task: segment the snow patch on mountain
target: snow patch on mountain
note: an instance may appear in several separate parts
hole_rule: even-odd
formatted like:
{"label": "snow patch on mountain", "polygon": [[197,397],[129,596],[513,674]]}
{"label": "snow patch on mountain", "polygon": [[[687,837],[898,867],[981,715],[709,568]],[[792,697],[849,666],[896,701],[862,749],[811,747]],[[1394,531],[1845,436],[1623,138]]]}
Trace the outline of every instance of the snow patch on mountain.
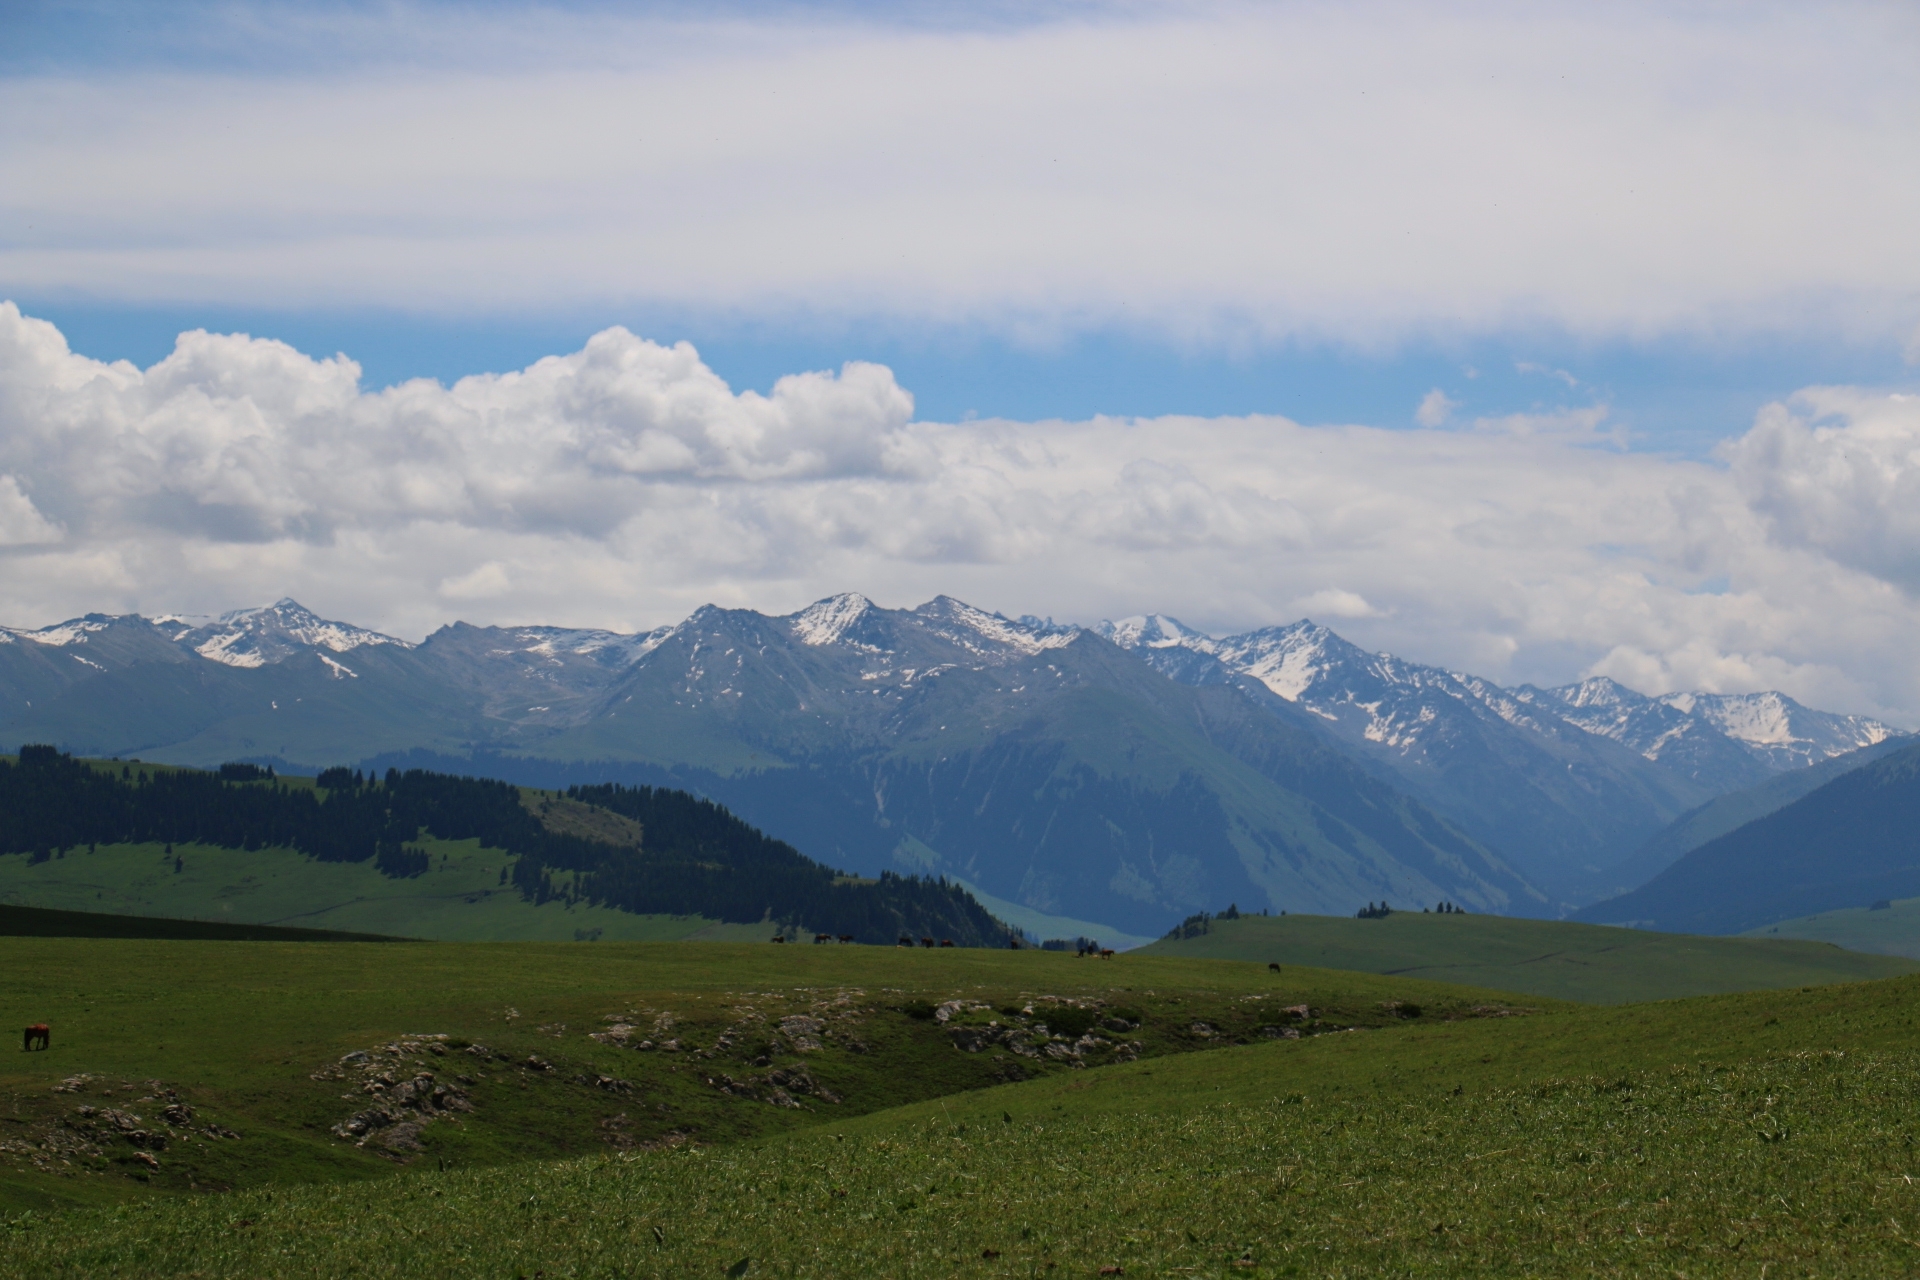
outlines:
{"label": "snow patch on mountain", "polygon": [[366,646],[393,645],[410,649],[412,644],[372,631],[323,619],[288,597],[271,605],[228,612],[212,622],[196,626],[180,615],[166,615],[158,621],[186,628],[175,633],[173,639],[206,659],[239,668],[256,668],[282,661],[303,650],[322,649],[341,654]]}
{"label": "snow patch on mountain", "polygon": [[111,615],[89,614],[83,617],[37,629],[4,628],[10,639],[16,637],[51,647],[64,647],[70,645],[87,643],[91,635],[107,630],[115,620]]}
{"label": "snow patch on mountain", "polygon": [[624,668],[646,656],[678,630],[677,624],[638,633],[623,633],[594,629],[579,629],[539,626],[515,628],[509,633],[518,645],[517,651],[534,654],[557,661],[569,656],[592,658],[606,666]]}
{"label": "snow patch on mountain", "polygon": [[913,610],[936,633],[970,651],[985,656],[998,656],[981,642],[1030,657],[1072,643],[1082,632],[1078,626],[1057,625],[1037,619],[1011,620],[997,613],[990,613],[946,596],[939,596]]}
{"label": "snow patch on mountain", "polygon": [[806,645],[817,647],[836,643],[851,629],[858,625],[874,608],[872,602],[859,593],[843,593],[819,601],[792,616],[790,627],[796,638]]}

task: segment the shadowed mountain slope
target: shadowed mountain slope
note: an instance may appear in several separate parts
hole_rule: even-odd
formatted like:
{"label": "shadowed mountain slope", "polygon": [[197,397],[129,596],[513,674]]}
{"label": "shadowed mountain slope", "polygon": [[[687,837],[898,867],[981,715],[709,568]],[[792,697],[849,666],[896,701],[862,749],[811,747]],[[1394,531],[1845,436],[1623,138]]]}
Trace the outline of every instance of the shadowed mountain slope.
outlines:
{"label": "shadowed mountain slope", "polygon": [[1876,901],[1920,896],[1920,745],[1907,747],[1829,782],[1788,805],[1695,848],[1639,889],[1583,909],[1575,918],[1600,923],[1631,923],[1672,931],[1730,934],[1835,908],[1867,906]]}

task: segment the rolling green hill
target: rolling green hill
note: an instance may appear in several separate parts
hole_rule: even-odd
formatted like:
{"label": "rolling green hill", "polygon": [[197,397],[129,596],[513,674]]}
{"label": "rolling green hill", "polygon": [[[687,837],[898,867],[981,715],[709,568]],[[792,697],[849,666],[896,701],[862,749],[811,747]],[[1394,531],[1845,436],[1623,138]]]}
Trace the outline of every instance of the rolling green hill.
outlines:
{"label": "rolling green hill", "polygon": [[1762,938],[1798,938],[1825,942],[1855,951],[1920,958],[1920,898],[1888,899],[1884,905],[1831,910],[1755,928],[1742,936]]}
{"label": "rolling green hill", "polygon": [[1409,976],[1592,1003],[1619,1003],[1885,977],[1920,970],[1920,964],[1897,957],[1846,951],[1824,942],[1675,935],[1600,926],[1476,915],[1396,912],[1382,919],[1293,915],[1211,920],[1209,933],[1181,940],[1161,939],[1141,953],[1242,960]]}
{"label": "rolling green hill", "polygon": [[[0,1026],[52,1025],[51,1050],[0,1055],[0,1205],[106,1201],[137,1193],[384,1177],[407,1165],[480,1164],[652,1146],[725,1143],[1003,1082],[1244,1042],[1406,1024],[1413,1006],[1427,1019],[1475,1019],[1516,1007],[1499,994],[1355,973],[1300,972],[1281,983],[1263,968],[1175,958],[1094,960],[1040,951],[707,943],[498,944],[173,942],[0,937]],[[140,1119],[104,1129],[97,1117],[107,1109]]]}
{"label": "rolling green hill", "polygon": [[[600,947],[92,942],[0,939],[0,965],[22,979],[5,1004],[45,1010],[57,1031],[52,1051],[13,1057],[0,1081],[15,1102],[0,1124],[0,1271],[10,1274],[272,1276],[559,1275],[1288,1275],[1903,1274],[1913,1266],[1911,1154],[1920,1089],[1920,977],[1609,1008],[1509,1000],[1418,980],[1134,953],[1106,962],[1043,953],[650,945]],[[965,1047],[999,1023],[1053,1045],[1077,1008],[1098,1019],[1098,1037],[1139,1051],[1082,1050],[1097,1066]],[[414,1110],[425,1122],[384,1125],[364,1147],[348,1121],[380,1108]],[[1302,1003],[1295,1038],[1260,1035]]]}

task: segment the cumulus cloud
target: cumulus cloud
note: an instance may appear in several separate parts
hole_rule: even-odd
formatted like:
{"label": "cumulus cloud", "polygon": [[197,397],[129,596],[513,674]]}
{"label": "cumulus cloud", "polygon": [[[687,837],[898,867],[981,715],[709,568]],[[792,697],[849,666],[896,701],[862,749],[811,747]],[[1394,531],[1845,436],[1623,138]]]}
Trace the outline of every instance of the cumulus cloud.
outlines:
{"label": "cumulus cloud", "polygon": [[1873,396],[1848,388],[1811,388],[1764,409],[1752,431],[1722,450],[1750,504],[1767,518],[1771,535],[1783,545],[1805,547],[1914,592],[1920,592],[1920,395]]}
{"label": "cumulus cloud", "polygon": [[1438,388],[1434,388],[1423,397],[1415,413],[1415,420],[1420,426],[1431,429],[1444,425],[1459,404]]}
{"label": "cumulus cloud", "polygon": [[[359,13],[356,47],[405,49],[403,56],[356,60],[350,51],[261,73],[74,66],[0,83],[2,278],[19,296],[484,310],[646,303],[739,315],[874,314],[1044,332],[1086,324],[1172,328],[1184,336],[1332,334],[1374,341],[1420,325],[1487,327],[1540,318],[1584,332],[1838,328],[1883,342],[1911,327],[1920,271],[1909,230],[1920,221],[1920,167],[1910,162],[1920,99],[1915,22],[1900,7],[1389,3],[1359,6],[1117,3],[1043,7],[1041,18],[899,24],[790,9],[774,24],[556,8],[377,6]],[[283,27],[237,4],[232,35]],[[487,26],[484,53],[462,53],[462,31]]]}
{"label": "cumulus cloud", "polygon": [[191,333],[151,369],[75,356],[54,327],[0,306],[0,319],[0,622],[38,625],[92,609],[207,612],[292,595],[330,615],[414,638],[452,619],[640,628],[676,620],[705,602],[783,611],[848,588],[899,605],[946,592],[991,608],[1083,620],[1163,611],[1215,632],[1319,616],[1361,643],[1505,681],[1558,681],[1603,671],[1644,690],[1778,688],[1815,704],[1920,724],[1920,671],[1910,640],[1920,627],[1919,418],[1912,398],[1816,388],[1771,408],[1718,459],[1686,460],[1615,448],[1602,408],[1456,430],[1304,425],[1279,417],[920,422],[888,369],[866,364],[784,378],[765,396],[731,390],[687,345],[662,346],[616,328],[518,372],[365,392],[348,358],[313,359],[270,339]]}

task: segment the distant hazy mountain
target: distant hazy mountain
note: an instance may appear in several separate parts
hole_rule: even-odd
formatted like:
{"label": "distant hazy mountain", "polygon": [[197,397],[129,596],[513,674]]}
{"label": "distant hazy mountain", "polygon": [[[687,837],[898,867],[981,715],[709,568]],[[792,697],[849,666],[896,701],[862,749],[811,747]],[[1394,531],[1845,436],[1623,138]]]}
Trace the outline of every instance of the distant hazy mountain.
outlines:
{"label": "distant hazy mountain", "polygon": [[1612,898],[1645,884],[1693,849],[1782,808],[1843,775],[1915,744],[1910,736],[1902,735],[1806,767],[1775,774],[1755,786],[1723,795],[1683,815],[1650,838],[1623,861],[1602,871],[1594,882],[1598,897]]}
{"label": "distant hazy mountain", "polygon": [[785,618],[705,607],[681,624],[642,637],[549,628],[446,627],[417,646],[315,617],[291,601],[209,622],[93,617],[39,632],[0,632],[0,741],[49,741],[78,752],[210,764],[237,758],[308,767],[387,756],[544,782],[620,780],[692,786],[819,859],[867,873],[889,868],[957,874],[1001,899],[1151,934],[1181,915],[1226,903],[1344,913],[1373,898],[1413,904],[1447,898],[1483,910],[1544,912],[1547,898],[1461,830],[1354,760],[1318,729],[1271,712],[1233,681],[1195,687],[1167,680],[1089,631],[991,615],[944,597],[901,612],[842,595]]}
{"label": "distant hazy mountain", "polygon": [[1578,913],[1577,919],[1686,932],[1733,933],[1841,907],[1867,907],[1877,901],[1920,896],[1920,745],[1912,744],[1826,783],[1790,804],[1693,849],[1652,880],[1629,893],[1593,905]]}
{"label": "distant hazy mountain", "polygon": [[1656,701],[1601,678],[1554,690],[1502,688],[1482,679],[1363,650],[1310,620],[1222,638],[1209,637],[1163,615],[1099,624],[1098,631],[1176,680],[1197,685],[1247,677],[1320,720],[1350,748],[1390,768],[1396,778],[1544,888],[1569,901],[1591,900],[1598,877],[1683,813],[1719,793],[1886,738],[1891,731],[1871,720],[1811,711],[1777,693],[1742,695],[1676,694]]}

